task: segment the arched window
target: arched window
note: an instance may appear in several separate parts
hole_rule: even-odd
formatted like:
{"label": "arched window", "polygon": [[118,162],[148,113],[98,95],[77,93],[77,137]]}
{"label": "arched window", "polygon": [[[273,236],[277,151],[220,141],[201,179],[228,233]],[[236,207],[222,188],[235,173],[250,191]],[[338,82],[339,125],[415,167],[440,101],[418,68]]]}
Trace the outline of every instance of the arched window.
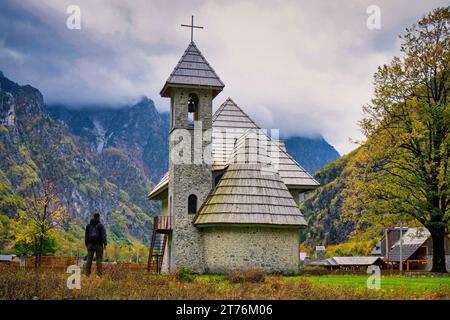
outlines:
{"label": "arched window", "polygon": [[198,121],[198,97],[196,94],[192,93],[190,95],[189,93],[188,104],[188,123],[189,125],[193,125],[194,123],[194,121]]}
{"label": "arched window", "polygon": [[188,213],[191,214],[196,214],[197,212],[197,196],[193,194],[190,194],[188,198]]}

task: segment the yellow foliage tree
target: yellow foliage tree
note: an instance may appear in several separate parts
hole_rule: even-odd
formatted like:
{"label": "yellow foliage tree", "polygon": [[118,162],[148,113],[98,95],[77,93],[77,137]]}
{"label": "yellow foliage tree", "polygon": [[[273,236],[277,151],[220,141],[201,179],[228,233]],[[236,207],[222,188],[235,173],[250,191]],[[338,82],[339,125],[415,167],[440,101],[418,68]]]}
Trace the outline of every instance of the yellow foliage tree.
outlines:
{"label": "yellow foliage tree", "polygon": [[370,241],[352,241],[326,247],[326,255],[330,257],[335,256],[369,256],[373,248],[376,243],[376,240],[372,240]]}
{"label": "yellow foliage tree", "polygon": [[30,190],[29,194],[25,198],[25,210],[19,212],[19,217],[13,224],[12,228],[13,232],[14,243],[22,243],[34,247],[35,263],[37,269],[41,264],[41,258],[44,252],[44,246],[47,240],[56,237],[56,230],[65,220],[68,214],[67,210],[60,200],[56,195],[55,185],[51,182],[43,182],[42,189],[35,186]]}
{"label": "yellow foliage tree", "polygon": [[401,219],[414,219],[427,228],[431,233],[433,244],[433,272],[446,272],[445,259],[445,237],[450,231],[450,90],[450,8],[445,7],[434,10],[406,32],[401,38],[403,57],[395,57],[390,64],[380,67],[374,78],[375,90],[372,102],[364,107],[365,117],[361,123],[361,127],[368,138],[351,181],[346,188],[347,195],[343,209],[367,220],[373,219],[388,222],[392,215],[396,215]]}

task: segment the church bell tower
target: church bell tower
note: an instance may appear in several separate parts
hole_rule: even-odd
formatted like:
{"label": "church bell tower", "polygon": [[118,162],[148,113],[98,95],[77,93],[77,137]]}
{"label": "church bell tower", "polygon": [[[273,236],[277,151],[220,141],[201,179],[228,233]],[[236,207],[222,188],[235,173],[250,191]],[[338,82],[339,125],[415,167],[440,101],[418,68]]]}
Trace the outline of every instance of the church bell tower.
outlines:
{"label": "church bell tower", "polygon": [[201,205],[205,201],[213,186],[210,148],[212,123],[212,101],[223,89],[224,85],[192,40],[177,65],[166,82],[160,93],[162,97],[170,98],[169,169],[168,208],[173,220],[173,231],[169,246],[169,268],[172,272],[182,266],[194,272],[204,272],[204,261],[201,235],[201,231],[193,225],[193,221]]}

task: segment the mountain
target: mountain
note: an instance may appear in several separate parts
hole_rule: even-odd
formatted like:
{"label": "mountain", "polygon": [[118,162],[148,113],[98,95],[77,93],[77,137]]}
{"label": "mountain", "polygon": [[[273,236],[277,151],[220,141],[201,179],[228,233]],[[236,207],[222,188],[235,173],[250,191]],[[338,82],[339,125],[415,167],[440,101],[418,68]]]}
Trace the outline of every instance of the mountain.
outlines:
{"label": "mountain", "polygon": [[287,138],[284,140],[286,148],[290,155],[305,168],[308,172],[313,173],[328,164],[340,158],[340,155],[333,146],[332,146],[321,136],[313,138],[295,136]]}
{"label": "mountain", "polygon": [[[94,210],[102,213],[112,240],[116,243],[128,245],[134,241],[148,242],[151,228],[151,216],[159,212],[159,204],[147,200],[146,196],[153,186],[166,171],[168,162],[168,149],[169,113],[158,113],[152,100],[144,97],[136,104],[114,108],[106,106],[86,106],[77,108],[60,105],[45,105],[43,96],[38,90],[28,85],[22,86],[9,80],[0,73],[0,223],[6,217],[13,218],[23,205],[23,193],[33,184],[40,184],[45,178],[55,181],[62,200],[67,206],[72,224],[77,228],[68,228],[75,238],[82,238],[82,228]],[[311,172],[340,156],[323,138],[290,137],[285,140],[288,150],[298,162]]]}
{"label": "mountain", "polygon": [[168,159],[168,141],[169,121],[167,116],[158,112],[154,105],[153,101],[144,96],[140,102],[132,106],[123,106],[118,108],[104,107],[106,106],[85,107],[78,109],[70,108],[60,105],[53,105],[46,107],[50,115],[54,118],[62,121],[68,132],[86,146],[91,153],[98,154],[100,158],[104,151],[112,148],[121,150],[130,157],[134,164],[140,168],[154,182],[158,182],[159,178],[166,172]]}
{"label": "mountain", "polygon": [[305,198],[301,203],[300,208],[306,219],[308,224],[307,230],[301,234],[301,240],[306,246],[313,247],[317,245],[332,245],[348,241],[350,234],[354,229],[354,225],[352,221],[347,221],[342,215],[341,209],[343,197],[343,193],[349,176],[355,165],[355,159],[361,149],[359,148],[318,170],[314,176],[317,181],[322,185],[319,188],[307,194]]}
{"label": "mountain", "polygon": [[[22,196],[31,184],[40,184],[44,179],[54,181],[61,199],[66,205],[70,214],[70,219],[76,226],[82,226],[90,218],[92,211],[97,210],[103,213],[103,217],[109,227],[110,236],[118,243],[129,244],[132,239],[148,241],[151,229],[150,216],[158,211],[158,204],[147,201],[146,197],[153,184],[147,172],[146,166],[138,161],[140,154],[149,154],[155,150],[159,151],[164,140],[155,141],[156,146],[148,146],[142,150],[137,146],[146,128],[141,128],[146,121],[151,121],[151,115],[159,116],[151,102],[146,100],[135,106],[123,110],[123,118],[113,118],[112,113],[102,112],[104,118],[115,119],[116,123],[122,122],[121,129],[114,132],[114,139],[106,141],[101,150],[93,149],[93,139],[100,139],[101,126],[103,118],[99,120],[100,126],[85,130],[86,135],[77,135],[62,122],[56,119],[46,110],[42,94],[36,89],[28,85],[21,86],[9,80],[0,73],[0,215],[14,217],[21,206]],[[127,131],[134,132],[125,143],[123,136]],[[155,169],[152,173],[156,178],[166,168],[162,168],[159,172]],[[82,237],[82,229],[74,228],[78,233],[76,237]],[[127,148],[121,148],[128,142]],[[83,131],[81,124],[78,129]],[[106,128],[107,138],[109,133]]]}
{"label": "mountain", "polygon": [[[145,96],[139,103],[131,107],[125,106],[118,108],[95,106],[76,109],[60,105],[54,105],[47,107],[51,116],[62,121],[71,134],[78,137],[89,146],[91,152],[101,153],[104,148],[118,148],[127,152],[137,164],[141,166],[155,184],[167,169],[168,155],[168,133],[170,121],[169,113],[158,113],[152,101]],[[284,139],[287,150],[308,172],[313,173],[327,164],[336,160],[340,157],[339,153],[321,136],[313,138],[295,136]]]}

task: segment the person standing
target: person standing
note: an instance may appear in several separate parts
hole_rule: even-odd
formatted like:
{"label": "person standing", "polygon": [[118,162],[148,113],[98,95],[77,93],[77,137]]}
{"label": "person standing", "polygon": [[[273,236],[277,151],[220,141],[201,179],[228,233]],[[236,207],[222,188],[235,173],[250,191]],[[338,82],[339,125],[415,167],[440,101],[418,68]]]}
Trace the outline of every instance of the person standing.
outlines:
{"label": "person standing", "polygon": [[87,248],[88,254],[86,275],[91,275],[92,262],[95,253],[96,263],[96,268],[97,275],[102,275],[102,270],[103,250],[106,249],[107,244],[107,240],[106,229],[100,221],[100,213],[96,212],[93,214],[94,218],[90,220],[89,224],[87,224],[85,232],[85,244]]}

